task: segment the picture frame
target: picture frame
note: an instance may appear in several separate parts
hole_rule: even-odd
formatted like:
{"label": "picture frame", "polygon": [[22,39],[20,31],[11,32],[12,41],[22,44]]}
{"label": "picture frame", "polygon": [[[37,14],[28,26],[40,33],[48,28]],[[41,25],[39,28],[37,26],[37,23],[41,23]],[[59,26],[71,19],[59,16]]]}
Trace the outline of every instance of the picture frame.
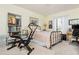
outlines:
{"label": "picture frame", "polygon": [[69,19],[69,25],[79,25],[79,18],[75,18],[77,19]]}
{"label": "picture frame", "polygon": [[30,23],[38,24],[39,19],[34,17],[30,17],[29,20],[30,18]]}
{"label": "picture frame", "polygon": [[52,29],[52,20],[50,20],[49,23],[49,29]]}

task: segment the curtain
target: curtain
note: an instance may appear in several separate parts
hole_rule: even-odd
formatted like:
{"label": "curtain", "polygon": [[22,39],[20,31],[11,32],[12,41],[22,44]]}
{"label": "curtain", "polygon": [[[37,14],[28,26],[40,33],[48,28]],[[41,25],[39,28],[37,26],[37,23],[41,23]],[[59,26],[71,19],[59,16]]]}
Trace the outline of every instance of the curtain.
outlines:
{"label": "curtain", "polygon": [[66,33],[69,27],[69,23],[68,16],[60,16],[62,17],[57,17],[53,18],[52,23],[53,21],[52,25],[53,23],[53,31],[61,31],[64,35]]}

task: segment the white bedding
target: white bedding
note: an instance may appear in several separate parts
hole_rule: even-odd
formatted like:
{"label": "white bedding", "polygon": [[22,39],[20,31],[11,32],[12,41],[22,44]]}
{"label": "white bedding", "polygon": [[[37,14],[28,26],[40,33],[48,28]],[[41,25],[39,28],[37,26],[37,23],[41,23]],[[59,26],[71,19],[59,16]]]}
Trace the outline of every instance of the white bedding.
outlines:
{"label": "white bedding", "polygon": [[34,35],[34,39],[36,39],[37,40],[45,43],[48,49],[50,46],[50,33],[52,32],[42,31],[36,31]]}
{"label": "white bedding", "polygon": [[[58,38],[59,36],[60,38],[59,34],[60,36],[60,33],[55,35],[55,36],[52,35],[54,34],[50,31],[36,31],[33,37],[36,41],[42,42],[47,46],[45,47],[50,48],[51,45],[57,43],[59,41],[61,40]],[[58,37],[56,38],[55,39],[56,36]],[[42,44],[41,42],[40,44]],[[52,33],[52,34],[51,35],[51,33]],[[50,36],[51,36],[51,37],[50,38]],[[56,40],[56,41],[55,42],[55,40]]]}

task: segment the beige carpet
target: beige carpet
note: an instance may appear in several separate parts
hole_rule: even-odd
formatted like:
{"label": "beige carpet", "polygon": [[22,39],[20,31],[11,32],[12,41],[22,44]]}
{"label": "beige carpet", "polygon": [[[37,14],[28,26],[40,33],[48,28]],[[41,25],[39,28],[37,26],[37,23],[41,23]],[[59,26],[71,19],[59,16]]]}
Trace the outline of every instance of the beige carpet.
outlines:
{"label": "beige carpet", "polygon": [[57,45],[52,47],[52,51],[56,52],[55,53],[55,55],[78,55],[79,53],[79,45],[78,47],[79,43],[78,45],[76,45],[73,43],[67,42],[69,41],[64,41],[62,42]]}
{"label": "beige carpet", "polygon": [[[28,51],[23,48],[21,50],[17,48],[18,47],[12,48],[12,49],[7,51],[7,49],[6,51],[7,47],[0,47],[0,55],[27,55]],[[54,52],[49,49],[48,49],[44,47],[42,47],[38,45],[31,43],[31,45],[30,46],[34,48],[36,48],[32,51],[31,55],[45,55],[54,54]]]}
{"label": "beige carpet", "polygon": [[[33,46],[35,48],[33,52],[32,51],[31,55],[75,55],[79,54],[79,47],[75,45],[69,44],[69,42],[68,41],[64,41],[60,43],[54,46],[53,46],[51,50],[44,47],[42,47],[36,44],[32,43],[30,44],[32,48]],[[0,48],[0,55],[27,55],[27,53],[28,51],[24,49],[21,50],[16,47],[8,51],[5,49],[8,47],[3,47],[5,46],[1,47]]]}

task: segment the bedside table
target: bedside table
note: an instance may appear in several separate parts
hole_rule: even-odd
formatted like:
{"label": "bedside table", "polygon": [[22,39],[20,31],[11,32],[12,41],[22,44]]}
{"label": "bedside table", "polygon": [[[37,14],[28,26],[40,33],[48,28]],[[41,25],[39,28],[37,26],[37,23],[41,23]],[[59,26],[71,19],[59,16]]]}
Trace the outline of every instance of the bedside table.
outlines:
{"label": "bedside table", "polygon": [[72,37],[72,32],[67,32],[67,35],[66,36],[68,41],[71,41]]}

